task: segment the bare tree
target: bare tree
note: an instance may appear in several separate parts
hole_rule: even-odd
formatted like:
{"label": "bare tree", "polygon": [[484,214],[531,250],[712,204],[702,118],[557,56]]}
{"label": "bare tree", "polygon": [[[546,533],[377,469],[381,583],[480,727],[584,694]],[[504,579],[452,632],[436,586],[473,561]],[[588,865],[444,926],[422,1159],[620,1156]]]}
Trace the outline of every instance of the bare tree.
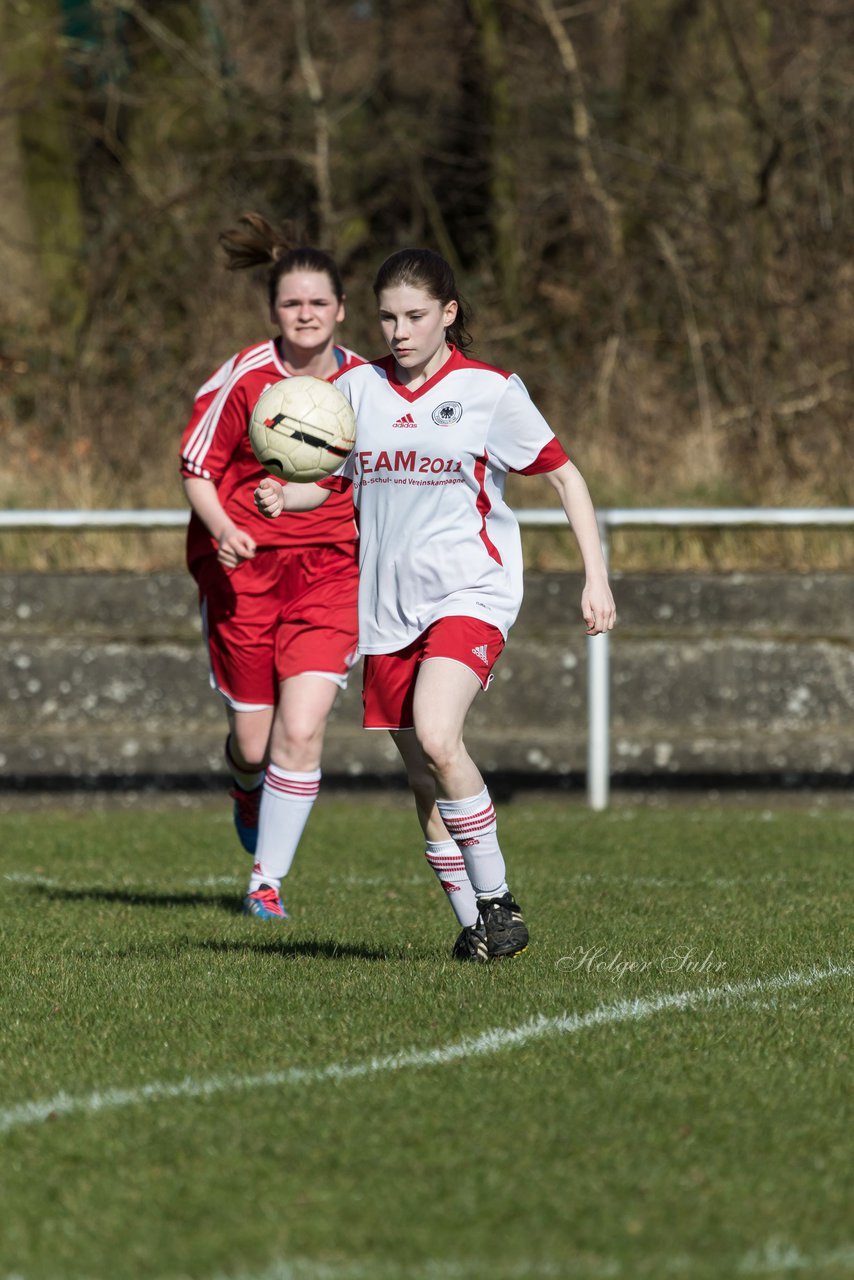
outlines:
{"label": "bare tree", "polygon": [[311,105],[314,123],[314,148],[313,169],[318,198],[320,240],[334,247],[337,221],[334,208],[331,163],[331,125],[323,84],[310,46],[308,17],[305,0],[292,0],[299,64]]}
{"label": "bare tree", "polygon": [[618,260],[623,256],[623,240],[618,202],[606,190],[593,159],[591,139],[592,135],[591,118],[587,107],[579,63],[574,44],[565,27],[552,0],[536,0],[541,17],[556,46],[567,78],[572,117],[572,123],[582,177],[586,188],[603,215],[607,242],[613,259]]}
{"label": "bare tree", "polygon": [[499,283],[499,291],[505,312],[508,316],[517,304],[521,261],[521,239],[518,204],[519,178],[515,157],[515,138],[513,132],[513,92],[507,66],[507,58],[498,3],[494,0],[469,0],[478,31],[484,73],[485,89],[488,105],[490,182],[489,190],[496,273]]}
{"label": "bare tree", "polygon": [[36,0],[27,8],[2,0],[0,15],[0,185],[3,210],[0,223],[0,265],[7,288],[4,310],[8,319],[16,322],[49,313],[54,322],[70,332],[79,323],[85,304],[79,269],[79,255],[83,239],[81,200],[70,141],[66,81],[58,39],[58,14],[54,0]]}
{"label": "bare tree", "polygon": [[25,329],[46,318],[45,289],[38,262],[37,238],[32,219],[20,140],[18,114],[15,108],[16,94],[6,66],[11,48],[7,18],[8,0],[0,1],[0,143],[0,278],[4,282],[0,300],[0,326],[10,332]]}

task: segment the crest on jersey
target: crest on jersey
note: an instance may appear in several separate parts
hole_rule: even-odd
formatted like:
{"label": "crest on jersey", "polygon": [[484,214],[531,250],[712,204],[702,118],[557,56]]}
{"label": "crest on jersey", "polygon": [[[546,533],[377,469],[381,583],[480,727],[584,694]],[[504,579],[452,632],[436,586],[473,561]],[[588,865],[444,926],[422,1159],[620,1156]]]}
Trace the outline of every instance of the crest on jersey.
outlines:
{"label": "crest on jersey", "polygon": [[463,410],[461,403],[456,401],[448,401],[443,403],[434,410],[432,414],[432,419],[436,424],[441,426],[454,424],[461,419]]}

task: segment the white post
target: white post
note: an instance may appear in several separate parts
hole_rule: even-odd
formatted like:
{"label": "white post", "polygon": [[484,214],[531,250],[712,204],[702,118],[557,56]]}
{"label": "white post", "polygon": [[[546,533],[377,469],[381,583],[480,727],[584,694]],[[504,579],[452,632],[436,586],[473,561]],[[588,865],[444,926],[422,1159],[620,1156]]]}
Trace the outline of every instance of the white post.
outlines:
{"label": "white post", "polygon": [[[588,670],[588,747],[587,792],[589,807],[600,812],[609,806],[609,634],[605,633],[588,639],[587,644]],[[608,564],[608,530],[606,513],[600,513],[598,519],[601,543],[606,564]]]}

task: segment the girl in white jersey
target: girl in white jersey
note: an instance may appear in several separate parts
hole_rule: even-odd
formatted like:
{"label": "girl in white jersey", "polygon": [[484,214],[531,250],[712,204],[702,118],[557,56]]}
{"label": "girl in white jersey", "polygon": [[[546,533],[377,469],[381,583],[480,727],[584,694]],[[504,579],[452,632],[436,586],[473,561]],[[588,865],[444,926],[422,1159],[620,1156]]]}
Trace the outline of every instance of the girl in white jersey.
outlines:
{"label": "girl in white jersey", "polygon": [[321,752],[327,716],[357,654],[357,569],[354,512],[350,495],[340,494],[318,511],[299,514],[273,525],[261,517],[250,496],[264,473],[249,445],[249,414],[265,388],[286,377],[302,373],[328,379],[360,359],[334,341],[336,325],[344,319],[344,291],[336,263],[325,252],[298,244],[254,213],[220,237],[231,268],[266,267],[270,317],[280,334],[238,352],[218,368],[199,391],[181,443],[181,463],[185,492],[192,509],[187,542],[187,564],[197,582],[214,686],[224,699],[229,725],[224,757],[233,779],[234,815],[240,842],[255,858],[243,905],[244,912],[262,920],[287,919],[280,891],[319,788]]}
{"label": "girl in white jersey", "polygon": [[391,356],[340,374],[335,381],[357,411],[357,441],[337,481],[285,488],[267,477],[255,492],[256,504],[265,515],[313,508],[344,483],[351,483],[360,525],[359,629],[364,663],[365,728],[389,728],[405,763],[426,839],[426,854],[462,927],[452,954],[476,962],[514,955],[526,947],[529,933],[508,885],[490,794],[463,741],[464,719],[478,691],[486,687],[522,600],[522,554],[518,525],[503,496],[507,473],[545,474],[558,494],[581,551],[586,577],[580,605],[589,636],[612,629],[616,615],[588,488],[515,375],[467,358],[465,316],[450,266],[431,250],[402,250],[384,262],[374,283],[381,328]]}

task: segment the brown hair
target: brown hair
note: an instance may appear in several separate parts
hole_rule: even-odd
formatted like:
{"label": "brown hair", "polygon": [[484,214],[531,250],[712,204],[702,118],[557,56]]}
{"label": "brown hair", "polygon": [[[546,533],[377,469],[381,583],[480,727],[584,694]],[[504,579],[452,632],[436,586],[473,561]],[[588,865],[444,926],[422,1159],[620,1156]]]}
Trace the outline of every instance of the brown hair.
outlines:
{"label": "brown hair", "polygon": [[345,299],[344,288],[338,268],[333,258],[324,251],[298,242],[299,238],[289,223],[278,229],[257,213],[243,213],[238,219],[238,226],[221,232],[218,239],[225,252],[228,270],[248,269],[259,266],[270,266],[267,283],[270,305],[274,307],[280,279],[289,272],[302,270],[321,273],[327,276],[339,303]]}
{"label": "brown hair", "polygon": [[456,318],[446,331],[447,339],[461,350],[466,350],[473,342],[467,328],[469,310],[459,293],[452,268],[440,254],[428,249],[403,249],[390,256],[380,267],[373,284],[376,299],[386,289],[400,285],[409,285],[421,289],[443,306],[452,301],[456,302],[458,308]]}

